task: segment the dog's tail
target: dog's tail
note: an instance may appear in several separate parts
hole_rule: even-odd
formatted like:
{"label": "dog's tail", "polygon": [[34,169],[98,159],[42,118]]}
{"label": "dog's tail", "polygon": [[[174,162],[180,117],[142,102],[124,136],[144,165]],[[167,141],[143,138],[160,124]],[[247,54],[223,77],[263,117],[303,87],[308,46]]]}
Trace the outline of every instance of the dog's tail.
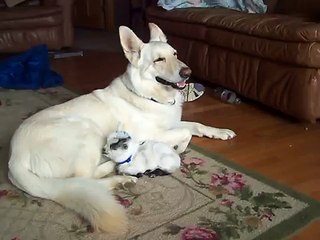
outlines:
{"label": "dog's tail", "polygon": [[88,220],[94,229],[112,233],[125,233],[128,226],[125,210],[116,200],[103,184],[103,182],[109,179],[101,179],[97,180],[84,178],[44,178],[36,175],[20,163],[13,158],[17,157],[13,154],[10,159],[9,164],[9,178],[14,185],[33,196],[48,199],[56,202],[75,211]]}

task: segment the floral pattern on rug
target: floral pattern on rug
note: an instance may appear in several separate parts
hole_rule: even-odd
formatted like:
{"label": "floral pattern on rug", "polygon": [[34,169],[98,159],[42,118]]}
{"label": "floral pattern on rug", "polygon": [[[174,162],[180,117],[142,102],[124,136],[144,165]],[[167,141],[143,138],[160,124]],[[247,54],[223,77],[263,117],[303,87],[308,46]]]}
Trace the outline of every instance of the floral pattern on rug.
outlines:
{"label": "floral pattern on rug", "polygon": [[[139,179],[136,185],[127,184],[115,190],[115,198],[127,209],[130,229],[126,232],[116,236],[93,231],[92,227],[82,218],[76,214],[51,201],[34,198],[15,188],[6,181],[6,172],[1,172],[0,185],[0,239],[28,239],[39,240],[50,239],[94,240],[133,239],[145,240],[156,239],[180,239],[184,240],[195,239],[247,239],[253,239],[301,212],[310,205],[306,202],[296,199],[277,189],[230,167],[216,157],[211,157],[193,149],[189,149],[181,155],[182,161],[181,170],[172,175],[153,178],[144,177]],[[71,99],[77,95],[61,87],[38,91],[17,91],[0,89],[0,115],[6,116],[0,119],[0,157],[1,169],[5,169],[10,139],[14,131],[23,120],[42,109]]]}
{"label": "floral pattern on rug", "polygon": [[[187,226],[181,226],[170,223],[167,227],[168,231],[163,234],[175,235],[180,234],[180,239],[219,239],[223,240],[234,239],[241,239],[241,233],[249,233],[255,231],[259,231],[260,227],[276,218],[279,209],[285,210],[292,208],[290,202],[286,200],[286,195],[281,192],[272,192],[262,191],[255,194],[252,190],[253,186],[246,182],[246,176],[238,172],[231,171],[227,168],[219,167],[214,172],[214,168],[209,172],[200,168],[205,166],[206,160],[201,158],[185,155],[182,161],[181,171],[185,178],[191,179],[195,188],[207,189],[215,199],[216,205],[209,208],[208,211],[215,215],[220,215],[223,220],[217,221],[211,219],[207,217],[199,217],[195,225]],[[209,173],[210,177],[205,181],[200,177]]]}

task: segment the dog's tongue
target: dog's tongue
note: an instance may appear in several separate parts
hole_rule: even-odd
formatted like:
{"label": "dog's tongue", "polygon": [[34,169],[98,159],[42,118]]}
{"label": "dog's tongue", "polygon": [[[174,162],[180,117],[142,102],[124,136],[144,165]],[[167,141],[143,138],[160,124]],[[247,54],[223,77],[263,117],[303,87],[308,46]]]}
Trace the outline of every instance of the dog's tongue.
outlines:
{"label": "dog's tongue", "polygon": [[186,85],[186,80],[183,81],[179,82],[176,84],[179,88],[184,88]]}

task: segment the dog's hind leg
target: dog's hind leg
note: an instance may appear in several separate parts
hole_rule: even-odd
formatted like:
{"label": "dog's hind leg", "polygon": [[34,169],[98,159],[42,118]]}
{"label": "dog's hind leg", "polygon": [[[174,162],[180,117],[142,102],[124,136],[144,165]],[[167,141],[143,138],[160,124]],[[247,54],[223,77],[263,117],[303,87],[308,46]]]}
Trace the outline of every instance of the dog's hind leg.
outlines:
{"label": "dog's hind leg", "polygon": [[159,176],[165,176],[170,174],[170,173],[159,168],[156,169],[152,171],[148,170],[143,174],[146,175],[151,178],[153,178]]}
{"label": "dog's hind leg", "polygon": [[98,166],[97,167],[94,171],[93,176],[95,178],[100,178],[104,177],[114,171],[115,167],[115,163],[112,161],[108,161],[106,162],[105,162]]}

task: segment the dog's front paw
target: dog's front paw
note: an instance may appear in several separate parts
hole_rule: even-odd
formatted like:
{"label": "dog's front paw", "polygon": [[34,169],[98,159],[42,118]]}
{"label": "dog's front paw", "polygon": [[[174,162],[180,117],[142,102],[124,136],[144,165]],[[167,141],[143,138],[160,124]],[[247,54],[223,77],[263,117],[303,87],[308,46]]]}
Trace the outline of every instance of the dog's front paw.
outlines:
{"label": "dog's front paw", "polygon": [[137,177],[133,176],[127,176],[126,183],[136,183],[138,179]]}
{"label": "dog's front paw", "polygon": [[136,183],[138,179],[137,177],[131,176],[125,176],[125,177],[121,183],[121,185],[125,188],[129,188],[133,187]]}
{"label": "dog's front paw", "polygon": [[119,183],[123,186],[127,186],[127,187],[132,185],[133,183],[133,185],[136,184],[136,183],[138,179],[137,177],[133,176],[120,176],[121,178]]}
{"label": "dog's front paw", "polygon": [[216,133],[213,136],[213,138],[218,139],[224,140],[228,140],[234,138],[236,135],[237,134],[233,131],[229,129],[217,129]]}

